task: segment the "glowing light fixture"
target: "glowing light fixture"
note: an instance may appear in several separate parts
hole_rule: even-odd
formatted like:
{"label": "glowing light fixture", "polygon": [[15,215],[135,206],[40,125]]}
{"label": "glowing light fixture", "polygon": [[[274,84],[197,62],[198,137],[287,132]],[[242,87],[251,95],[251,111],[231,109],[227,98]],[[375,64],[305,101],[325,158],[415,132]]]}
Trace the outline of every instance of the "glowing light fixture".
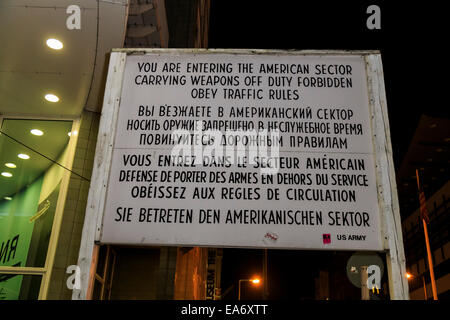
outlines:
{"label": "glowing light fixture", "polygon": [[405,276],[408,280],[409,279],[413,277],[412,274],[408,273],[407,272]]}
{"label": "glowing light fixture", "polygon": [[50,102],[54,102],[54,103],[59,101],[59,97],[53,94],[49,94],[51,93],[45,95],[45,99]]}
{"label": "glowing light fixture", "polygon": [[16,165],[13,163],[5,163],[5,166],[9,168],[16,168]]}
{"label": "glowing light fixture", "polygon": [[26,159],[25,160],[30,158],[30,156],[26,154],[18,154],[18,157],[22,159]]}
{"label": "glowing light fixture", "polygon": [[38,129],[33,129],[29,132],[31,132],[31,134],[38,136],[42,136],[44,134],[43,131],[42,131]]}
{"label": "glowing light fixture", "polygon": [[9,177],[7,178],[12,177],[12,174],[9,172],[2,172],[1,175],[5,177]]}
{"label": "glowing light fixture", "polygon": [[260,279],[255,277],[256,278],[248,279],[240,279],[238,283],[238,300],[241,300],[241,283],[244,282],[250,282],[254,285],[259,285],[261,281]]}
{"label": "glowing light fixture", "polygon": [[55,50],[59,50],[63,48],[63,43],[60,41],[56,39],[52,38],[48,39],[47,39],[46,43],[48,47],[49,47]]}

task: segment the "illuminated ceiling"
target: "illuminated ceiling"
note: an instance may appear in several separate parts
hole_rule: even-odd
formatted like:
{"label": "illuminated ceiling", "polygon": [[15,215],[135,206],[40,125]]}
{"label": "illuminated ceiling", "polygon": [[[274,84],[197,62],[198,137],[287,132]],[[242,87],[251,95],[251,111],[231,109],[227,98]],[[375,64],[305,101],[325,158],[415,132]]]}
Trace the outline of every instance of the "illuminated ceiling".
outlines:
{"label": "illuminated ceiling", "polygon": [[[89,110],[100,110],[102,95],[106,73],[107,53],[113,48],[122,47],[125,36],[128,0],[111,0],[105,1],[79,0],[3,0],[0,3],[0,41],[2,45],[0,52],[0,113],[5,114],[50,115],[55,116],[78,117],[85,106]],[[67,13],[68,7],[74,5],[80,7],[80,29],[69,29],[67,23],[74,11]],[[56,38],[64,44],[62,50],[54,50],[45,45],[48,38]],[[59,96],[60,101],[56,103],[46,101],[43,96],[49,92]]]}
{"label": "illuminated ceiling", "polygon": [[[4,120],[2,130],[6,134],[0,134],[0,168],[0,173],[11,173],[11,177],[0,175],[0,202],[5,196],[13,197],[18,192],[33,182],[43,174],[53,163],[48,159],[56,160],[67,145],[69,141],[69,133],[72,127],[72,121],[53,121],[31,120]],[[31,133],[31,129],[39,129],[44,135],[36,136]],[[30,159],[22,159],[17,156],[21,154],[29,155]],[[12,164],[16,167],[5,165]]]}

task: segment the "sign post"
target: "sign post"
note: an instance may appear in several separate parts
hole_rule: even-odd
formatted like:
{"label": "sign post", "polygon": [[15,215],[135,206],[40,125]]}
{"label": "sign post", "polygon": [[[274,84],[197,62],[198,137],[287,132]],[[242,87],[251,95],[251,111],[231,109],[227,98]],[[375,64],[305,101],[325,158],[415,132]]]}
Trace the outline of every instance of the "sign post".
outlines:
{"label": "sign post", "polygon": [[378,52],[305,52],[254,50],[178,50],[156,49],[141,50],[122,49],[113,51],[103,108],[93,176],[79,261],[84,263],[91,259],[89,248],[95,242],[113,244],[262,248],[278,249],[387,251],[391,299],[407,299],[407,284],[401,275],[405,267],[388,125],[380,56]]}

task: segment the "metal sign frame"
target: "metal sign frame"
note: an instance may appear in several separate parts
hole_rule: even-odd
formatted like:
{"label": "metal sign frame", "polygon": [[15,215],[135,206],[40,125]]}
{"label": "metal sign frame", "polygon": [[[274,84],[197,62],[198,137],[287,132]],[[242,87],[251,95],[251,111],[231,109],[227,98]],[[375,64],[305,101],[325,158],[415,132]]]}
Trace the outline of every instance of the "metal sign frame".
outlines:
{"label": "metal sign frame", "polygon": [[394,166],[392,155],[392,150],[381,56],[380,51],[328,51],[318,50],[296,51],[271,50],[203,49],[115,49],[111,54],[102,111],[90,188],[79,254],[78,264],[81,270],[81,289],[73,291],[73,299],[86,299],[93,280],[92,263],[96,261],[94,246],[100,235],[105,204],[114,143],[115,133],[122,90],[122,85],[127,55],[144,55],[148,53],[171,54],[187,53],[196,54],[236,54],[259,55],[285,55],[306,56],[310,55],[323,56],[355,55],[362,56],[365,62],[368,88],[370,121],[376,168],[375,173],[380,213],[380,228],[387,265],[389,282],[390,299],[409,299],[408,283],[405,276],[406,272],[404,251]]}

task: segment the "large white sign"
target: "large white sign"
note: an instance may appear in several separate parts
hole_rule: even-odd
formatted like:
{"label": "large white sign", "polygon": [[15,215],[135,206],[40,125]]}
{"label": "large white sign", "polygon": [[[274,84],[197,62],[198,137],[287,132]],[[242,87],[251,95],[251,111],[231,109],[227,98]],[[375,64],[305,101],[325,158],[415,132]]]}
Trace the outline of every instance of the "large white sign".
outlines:
{"label": "large white sign", "polygon": [[247,54],[162,52],[127,55],[123,74],[121,99],[114,134],[114,141],[100,239],[102,243],[149,245],[161,245],[350,250],[381,250],[380,211],[378,203],[366,69],[363,55],[343,55]]}

